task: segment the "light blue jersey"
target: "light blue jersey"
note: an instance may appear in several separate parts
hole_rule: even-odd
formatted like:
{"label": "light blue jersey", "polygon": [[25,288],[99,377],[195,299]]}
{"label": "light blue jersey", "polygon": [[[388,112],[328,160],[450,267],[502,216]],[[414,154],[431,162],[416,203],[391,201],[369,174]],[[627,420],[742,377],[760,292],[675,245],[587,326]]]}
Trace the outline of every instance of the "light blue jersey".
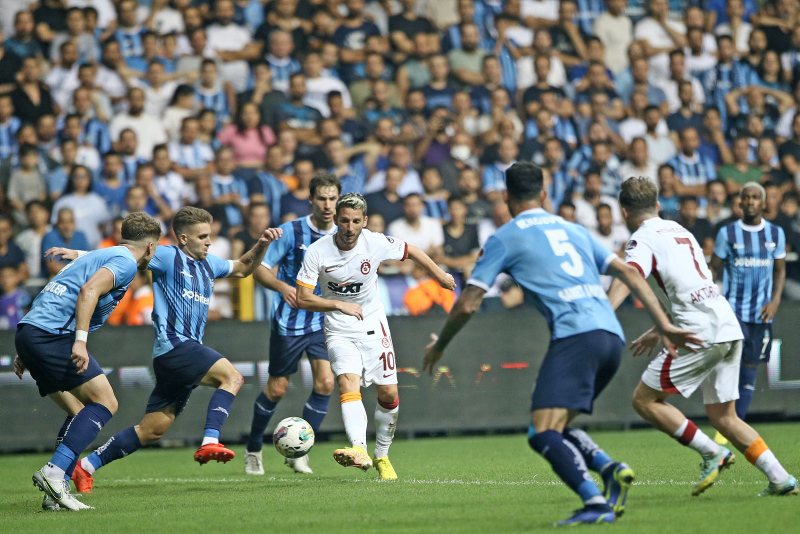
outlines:
{"label": "light blue jersey", "polygon": [[152,317],[156,332],[156,339],[153,352],[153,358],[163,355],[187,340],[194,340],[202,344],[205,325],[208,317],[208,309],[215,279],[227,277],[233,268],[233,262],[209,254],[204,261],[197,261],[191,258],[174,246],[159,246],[148,267],[153,275],[154,307]]}
{"label": "light blue jersey", "polygon": [[126,247],[117,246],[91,252],[80,257],[68,264],[56,274],[35,299],[29,312],[20,322],[33,325],[52,334],[61,334],[75,331],[75,315],[78,296],[81,289],[95,273],[102,269],[108,269],[114,276],[114,286],[112,290],[100,296],[91,319],[89,331],[93,331],[101,327],[122,298],[138,270],[137,263],[132,254]]}
{"label": "light blue jersey", "polygon": [[[280,227],[283,231],[282,237],[270,244],[262,264],[269,269],[278,266],[277,278],[295,288],[297,275],[302,266],[306,250],[313,243],[323,236],[335,233],[336,226],[327,231],[321,231],[314,226],[310,216],[285,223]],[[273,319],[271,329],[283,336],[298,336],[322,330],[324,323],[324,313],[314,312],[291,308],[280,295],[276,295],[272,300]],[[322,296],[318,284],[314,291],[315,295]]]}
{"label": "light blue jersey", "polygon": [[523,290],[526,300],[532,303],[545,317],[554,340],[600,329],[615,334],[624,340],[623,331],[607,298],[599,277],[617,256],[594,239],[585,228],[538,208],[525,211],[503,226],[487,240],[468,283],[488,291],[501,271],[509,274]]}

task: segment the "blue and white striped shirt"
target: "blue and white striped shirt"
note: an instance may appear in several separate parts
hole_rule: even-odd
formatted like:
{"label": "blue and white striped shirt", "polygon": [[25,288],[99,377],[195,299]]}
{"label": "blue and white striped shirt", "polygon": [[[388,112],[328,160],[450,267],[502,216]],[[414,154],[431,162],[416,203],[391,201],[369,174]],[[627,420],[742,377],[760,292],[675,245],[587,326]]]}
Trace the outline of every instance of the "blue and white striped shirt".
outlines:
{"label": "blue and white striped shirt", "polygon": [[[269,269],[278,266],[277,278],[295,288],[297,275],[302,266],[305,254],[309,246],[325,235],[330,235],[336,231],[335,225],[329,231],[321,231],[313,225],[311,215],[285,223],[280,226],[283,230],[283,236],[270,244],[262,264]],[[322,330],[324,323],[324,313],[314,312],[291,308],[280,295],[276,294],[272,300],[273,317],[271,327],[273,331],[283,336],[299,336]],[[321,291],[318,284],[313,293],[321,297]]]}
{"label": "blue and white striped shirt", "polygon": [[197,169],[204,168],[210,162],[214,160],[214,153],[208,145],[197,139],[193,144],[185,144],[178,142],[173,142],[168,145],[168,149],[170,160],[179,166],[190,169]]}
{"label": "blue and white striped shirt", "polygon": [[281,223],[281,199],[284,194],[288,192],[287,186],[272,174],[267,172],[261,172],[248,182],[247,187],[249,196],[258,195],[263,195],[264,201],[270,208],[272,220],[271,226],[275,226]]}
{"label": "blue and white striped shirt", "polygon": [[244,180],[231,176],[221,176],[216,174],[212,176],[212,184],[213,196],[215,199],[221,196],[233,193],[238,195],[240,200],[239,205],[231,204],[226,204],[225,207],[227,221],[230,226],[239,226],[243,225],[243,218],[240,206],[245,206],[249,204],[248,188]]}
{"label": "blue and white striped shirt", "polygon": [[721,228],[716,238],[714,254],[724,261],[723,292],[740,321],[750,323],[761,323],[761,310],[772,298],[774,260],[786,257],[784,230],[763,219],[760,225],[754,226],[747,226],[740,220],[727,225]]}
{"label": "blue and white striped shirt", "polygon": [[207,89],[199,86],[195,86],[195,101],[201,109],[210,109],[215,111],[218,127],[223,122],[231,118],[231,109],[227,94],[221,84],[216,87],[211,89]]}
{"label": "blue and white striped shirt", "polygon": [[21,124],[20,118],[13,116],[4,124],[0,124],[0,159],[4,159],[18,152],[17,142],[15,136]]}
{"label": "blue and white striped shirt", "polygon": [[702,185],[717,178],[716,168],[712,160],[696,151],[692,158],[686,157],[683,153],[679,153],[666,162],[675,169],[675,176],[680,180],[682,184],[687,186]]}
{"label": "blue and white striped shirt", "polygon": [[96,118],[90,118],[82,124],[80,138],[77,140],[82,144],[87,144],[95,147],[100,155],[104,154],[112,149],[112,142],[107,124]]}
{"label": "blue and white striped shirt", "polygon": [[140,57],[144,55],[143,38],[146,28],[138,26],[136,28],[128,29],[119,28],[114,34],[114,38],[118,41],[122,58],[136,57]]}
{"label": "blue and white striped shirt", "polygon": [[593,26],[594,22],[600,15],[606,11],[604,0],[576,0],[577,6],[576,24],[578,25],[580,29],[588,35],[593,35]]}
{"label": "blue and white striped shirt", "polygon": [[302,70],[300,63],[292,58],[278,58],[271,54],[267,54],[266,59],[270,66],[272,73],[272,83],[274,88],[288,94],[289,90],[289,84],[291,75]]}
{"label": "blue and white striped shirt", "polygon": [[506,181],[505,172],[514,162],[507,165],[500,162],[496,162],[485,166],[482,175],[482,188],[484,192],[501,191],[506,190]]}

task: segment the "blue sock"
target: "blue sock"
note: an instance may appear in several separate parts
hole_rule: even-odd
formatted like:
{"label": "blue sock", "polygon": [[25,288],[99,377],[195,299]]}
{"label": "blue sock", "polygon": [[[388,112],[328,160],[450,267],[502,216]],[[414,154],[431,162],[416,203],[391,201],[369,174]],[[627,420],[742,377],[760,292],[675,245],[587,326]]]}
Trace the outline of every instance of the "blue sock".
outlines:
{"label": "blue sock", "polygon": [[217,389],[213,395],[209,403],[206,422],[204,429],[204,438],[213,438],[218,440],[220,431],[229,414],[235,395],[225,390]]}
{"label": "blue sock", "polygon": [[324,395],[312,390],[312,391],[303,410],[303,417],[311,426],[315,434],[317,433],[327,413],[330,397],[330,395]]}
{"label": "blue sock", "polygon": [[97,436],[102,428],[112,417],[111,412],[103,405],[96,403],[92,403],[85,406],[75,417],[69,426],[68,432],[64,435],[63,441],[57,448],[50,463],[66,473],[72,463]]}
{"label": "blue sock", "polygon": [[583,501],[586,506],[601,505],[608,506],[600,490],[590,476],[586,467],[583,457],[576,447],[568,441],[558,432],[554,430],[548,430],[529,437],[529,443],[532,448],[551,464],[554,471]]}
{"label": "blue sock", "polygon": [[739,398],[735,403],[735,409],[737,414],[740,419],[744,420],[746,416],[753,397],[758,368],[754,366],[741,365],[740,369],[739,384]]}
{"label": "blue sock", "polygon": [[617,464],[605,451],[598,446],[586,432],[572,427],[568,427],[564,429],[563,438],[574,445],[582,455],[589,469],[598,473],[604,478],[610,473]]}
{"label": "blue sock", "polygon": [[[56,439],[55,448],[57,449],[62,442],[68,430],[71,423],[74,418],[73,416],[68,415],[65,419],[60,429]],[[77,457],[73,461],[71,465],[65,471],[65,480],[69,481],[71,477],[71,474],[77,462]]]}
{"label": "blue sock", "polygon": [[251,429],[246,449],[249,452],[261,452],[263,443],[263,435],[276,408],[277,402],[270,401],[263,390],[257,398],[254,405],[254,411]]}
{"label": "blue sock", "polygon": [[134,427],[129,427],[112,437],[104,444],[90,454],[87,459],[95,470],[113,461],[124,457],[136,451],[142,446]]}

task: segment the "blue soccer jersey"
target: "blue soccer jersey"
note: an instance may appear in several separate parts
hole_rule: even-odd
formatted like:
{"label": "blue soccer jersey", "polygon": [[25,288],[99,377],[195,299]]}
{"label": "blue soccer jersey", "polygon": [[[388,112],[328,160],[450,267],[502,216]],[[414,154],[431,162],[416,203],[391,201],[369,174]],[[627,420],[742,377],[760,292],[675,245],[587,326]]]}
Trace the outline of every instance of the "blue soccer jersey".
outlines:
{"label": "blue soccer jersey", "polygon": [[740,321],[752,323],[761,322],[760,316],[761,310],[772,298],[774,260],[785,258],[785,234],[781,228],[762,219],[762,224],[755,226],[745,225],[741,220],[727,225],[720,229],[716,238],[714,254],[724,261],[723,292]]}
{"label": "blue soccer jersey", "polygon": [[[295,288],[297,275],[303,264],[305,253],[309,246],[323,236],[336,232],[336,226],[327,231],[321,231],[313,225],[311,217],[307,216],[280,225],[284,233],[281,238],[271,243],[262,264],[269,269],[278,266],[277,278]],[[324,325],[324,313],[312,312],[300,309],[293,309],[277,294],[272,300],[273,319],[271,329],[284,336],[298,336],[321,330]],[[318,284],[313,294],[322,295]]]}
{"label": "blue soccer jersey", "polygon": [[61,334],[75,331],[75,315],[78,296],[81,289],[95,273],[102,269],[108,269],[114,276],[114,286],[112,290],[100,296],[91,319],[89,331],[94,331],[103,324],[122,298],[138,270],[137,263],[132,254],[126,247],[117,246],[91,252],[78,258],[61,269],[43,289],[33,302],[30,312],[20,322],[33,325],[52,334]]}
{"label": "blue soccer jersey", "polygon": [[584,228],[538,208],[525,211],[503,226],[485,243],[471,277],[466,284],[488,290],[501,272],[507,273],[521,286],[527,301],[531,302],[545,316],[554,340],[596,330],[604,330],[617,335],[624,340],[624,334],[605,293],[599,277],[617,256],[590,236]]}
{"label": "blue soccer jersey", "polygon": [[192,259],[175,246],[159,246],[149,265],[153,275],[154,306],[152,317],[156,332],[156,339],[153,352],[153,358],[163,355],[187,340],[192,340],[202,343],[209,305],[215,279],[227,277],[233,268],[233,262],[209,254],[203,262]]}

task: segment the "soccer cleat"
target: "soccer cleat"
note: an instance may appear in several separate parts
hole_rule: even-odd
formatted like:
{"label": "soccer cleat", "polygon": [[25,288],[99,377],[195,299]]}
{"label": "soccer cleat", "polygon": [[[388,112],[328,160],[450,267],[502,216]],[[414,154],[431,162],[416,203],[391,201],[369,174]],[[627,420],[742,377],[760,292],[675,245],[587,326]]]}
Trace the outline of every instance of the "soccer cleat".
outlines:
{"label": "soccer cleat", "polygon": [[72,480],[74,481],[77,491],[81,493],[92,493],[93,483],[92,475],[82,467],[80,462],[78,461],[72,475]]}
{"label": "soccer cleat", "polygon": [[307,454],[299,458],[286,458],[285,463],[286,466],[292,468],[296,473],[309,474],[313,474],[312,470],[309,466],[309,459]]}
{"label": "soccer cleat", "polygon": [[633,483],[634,479],[634,472],[626,463],[618,463],[608,477],[604,478],[605,486],[604,491],[604,495],[608,504],[615,513],[616,518],[621,517],[624,513],[627,494]]}
{"label": "soccer cleat", "polygon": [[727,447],[720,446],[720,450],[715,457],[704,461],[700,464],[701,474],[698,484],[692,490],[692,496],[698,496],[714,484],[715,481],[721,472],[735,463],[735,456]]}
{"label": "soccer cleat", "polygon": [[231,460],[235,457],[235,453],[220,443],[209,443],[198,448],[193,459],[202,465],[214,460],[225,463]]}
{"label": "soccer cleat", "polygon": [[616,517],[614,513],[608,505],[591,505],[575,511],[571,517],[554,524],[554,526],[573,526],[581,524],[594,524],[615,523]]}
{"label": "soccer cleat", "polygon": [[265,474],[262,457],[262,451],[254,452],[245,451],[245,474],[252,475],[263,475]]}
{"label": "soccer cleat", "polygon": [[713,439],[713,441],[720,445],[724,446],[728,444],[730,442],[718,431],[717,431]]}
{"label": "soccer cleat", "polygon": [[398,477],[388,457],[382,457],[380,458],[375,458],[374,461],[375,466],[379,473],[379,480],[396,480]]}
{"label": "soccer cleat", "polygon": [[69,492],[66,481],[62,478],[57,480],[48,478],[44,473],[44,468],[34,473],[32,478],[33,484],[51,498],[56,505],[63,509],[74,511],[93,508],[80,502],[73,496]]}
{"label": "soccer cleat", "polygon": [[334,459],[341,465],[345,467],[357,467],[365,471],[366,471],[373,467],[373,463],[368,453],[362,448],[357,446],[334,450]]}
{"label": "soccer cleat", "polygon": [[800,491],[800,486],[797,479],[793,476],[790,476],[786,481],[781,484],[776,484],[770,483],[765,490],[758,494],[759,497],[770,496],[797,495]]}
{"label": "soccer cleat", "polygon": [[49,495],[45,494],[42,504],[42,511],[60,511],[61,509],[60,505],[52,499]]}

